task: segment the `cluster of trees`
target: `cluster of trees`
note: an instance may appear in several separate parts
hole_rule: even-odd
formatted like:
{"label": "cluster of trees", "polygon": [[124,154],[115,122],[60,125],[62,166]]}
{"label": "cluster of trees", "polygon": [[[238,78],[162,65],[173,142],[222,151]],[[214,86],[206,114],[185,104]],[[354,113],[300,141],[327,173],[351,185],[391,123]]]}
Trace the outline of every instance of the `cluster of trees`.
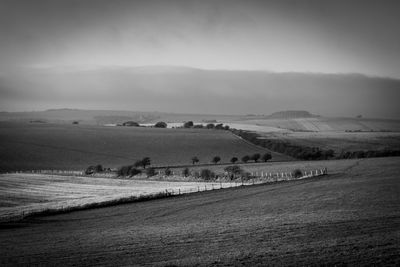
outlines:
{"label": "cluster of trees", "polygon": [[[258,153],[256,153],[252,155],[246,155],[241,158],[241,160],[243,163],[247,163],[252,160],[252,161],[257,162],[261,159],[262,161],[266,162],[271,159],[272,159],[272,155],[270,153],[266,153],[262,155]],[[221,161],[221,157],[217,156],[214,156],[211,161],[212,163],[217,164]],[[199,162],[200,161],[198,157],[196,156],[191,158],[191,161],[193,165]],[[229,161],[234,164],[240,160],[236,157],[232,157]]]}
{"label": "cluster of trees", "polygon": [[[246,163],[251,160],[255,162],[255,163],[259,161],[260,159],[265,162],[266,162],[271,159],[272,159],[272,155],[270,153],[266,153],[262,155],[258,153],[254,153],[256,154],[250,155],[252,156],[246,155],[241,158],[241,162]],[[235,163],[237,160],[237,158],[232,158],[231,161],[233,163]]]}
{"label": "cluster of trees", "polygon": [[92,165],[86,168],[85,173],[86,175],[90,175],[95,173],[99,173],[103,172],[104,169],[102,165],[100,164],[96,165]]}
{"label": "cluster of trees", "polygon": [[302,146],[289,143],[290,142],[274,139],[261,139],[257,133],[246,131],[233,129],[232,132],[237,135],[250,142],[257,145],[270,149],[270,150],[285,154],[299,159],[306,160],[322,160],[334,158],[334,151],[331,149],[327,150],[323,150],[317,147]]}
{"label": "cluster of trees", "polygon": [[[145,170],[147,166],[151,165],[151,161],[149,157],[144,157],[143,159],[139,160],[138,160],[133,164],[120,167],[117,171],[117,175],[120,176],[127,176],[131,177],[135,175],[143,173],[141,172],[143,171],[138,168],[141,167]],[[154,176],[156,171],[152,168],[150,168],[146,170],[147,175],[150,176]]]}
{"label": "cluster of trees", "polygon": [[185,122],[183,125],[184,128],[202,128],[211,129],[224,130],[228,130],[231,128],[227,125],[219,124],[208,123],[205,127],[203,124],[194,124],[193,121],[187,121],[189,122]]}
{"label": "cluster of trees", "polygon": [[139,127],[140,126],[139,123],[138,123],[134,121],[127,121],[121,124],[123,125],[121,126]]}
{"label": "cluster of trees", "polygon": [[109,168],[105,168],[100,164],[96,165],[92,165],[86,168],[85,171],[85,175],[89,175],[97,173],[110,172],[111,172],[111,169]]}

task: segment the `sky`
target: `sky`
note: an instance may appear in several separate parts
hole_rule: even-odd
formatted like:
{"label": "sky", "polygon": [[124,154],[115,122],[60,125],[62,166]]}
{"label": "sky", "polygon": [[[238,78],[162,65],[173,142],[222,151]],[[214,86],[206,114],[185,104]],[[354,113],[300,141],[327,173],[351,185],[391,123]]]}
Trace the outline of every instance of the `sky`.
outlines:
{"label": "sky", "polygon": [[13,68],[77,67],[81,68],[116,65],[131,66],[154,65],[174,65],[213,69],[229,69],[309,72],[342,73],[361,73],[369,75],[400,78],[400,7],[400,1],[338,0],[293,1],[248,0],[244,1],[230,0],[199,1],[185,0],[145,0],[141,1],[127,0],[0,0],[0,69],[4,72]]}
{"label": "sky", "polygon": [[[34,0],[0,0],[0,99],[0,110],[40,109],[46,107],[65,105],[70,108],[74,103],[63,102],[59,100],[67,94],[69,84],[56,84],[66,80],[56,78],[62,73],[129,67],[148,66],[183,66],[211,70],[258,70],[281,73],[290,72],[321,73],[357,73],[369,76],[400,79],[400,1],[396,0],[257,0],[204,0],[200,1],[186,0]],[[78,80],[70,90],[74,93],[82,89],[96,95],[93,83],[79,84],[79,75],[73,75]],[[34,95],[51,93],[54,97],[45,103],[34,102]],[[46,79],[39,81],[43,72],[47,73]],[[112,97],[112,91],[107,96],[102,88],[105,99]],[[148,110],[157,110],[152,105]],[[37,70],[40,74],[32,77]],[[248,113],[252,113],[250,103]],[[94,102],[91,108],[97,108]],[[79,106],[86,106],[82,101]]]}

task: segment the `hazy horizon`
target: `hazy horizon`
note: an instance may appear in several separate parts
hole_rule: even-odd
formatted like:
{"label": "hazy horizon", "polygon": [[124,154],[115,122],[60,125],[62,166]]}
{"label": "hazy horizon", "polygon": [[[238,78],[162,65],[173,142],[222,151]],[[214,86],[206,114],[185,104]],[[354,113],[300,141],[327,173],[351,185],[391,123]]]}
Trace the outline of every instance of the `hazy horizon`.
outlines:
{"label": "hazy horizon", "polygon": [[[327,116],[355,116],[359,114],[372,117],[400,118],[400,111],[396,101],[400,95],[400,35],[396,32],[400,25],[400,2],[392,0],[379,2],[371,0],[312,0],[308,1],[252,0],[245,1],[235,0],[206,1],[186,0],[108,1],[68,0],[0,0],[0,111],[41,110],[64,107],[98,109],[158,111],[179,113],[268,114],[274,111],[300,109]],[[147,73],[153,76],[148,82],[143,75]],[[135,75],[128,73],[136,67]]]}

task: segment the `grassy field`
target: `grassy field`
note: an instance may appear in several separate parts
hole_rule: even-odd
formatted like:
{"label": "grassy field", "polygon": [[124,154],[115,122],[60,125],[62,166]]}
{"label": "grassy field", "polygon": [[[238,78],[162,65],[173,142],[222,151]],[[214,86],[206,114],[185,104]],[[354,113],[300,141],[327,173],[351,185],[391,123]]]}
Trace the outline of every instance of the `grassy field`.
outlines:
{"label": "grassy field", "polygon": [[9,224],[1,224],[0,235],[2,242],[0,249],[0,262],[1,266],[30,265],[100,265],[204,266],[327,265],[357,265],[361,266],[370,265],[398,266],[400,262],[400,187],[398,158],[380,158],[342,161],[348,163],[332,175],[296,181],[212,191],[184,196],[51,216],[34,218],[24,222]]}
{"label": "grassy field", "polygon": [[257,125],[261,131],[270,132],[272,128],[279,129],[277,131],[287,130],[297,132],[334,132],[357,131],[369,132],[373,131],[378,132],[385,132],[389,131],[394,132],[400,132],[400,120],[375,119],[359,118],[340,118],[318,117],[313,117],[311,118],[266,119],[252,119],[237,121],[237,123],[241,123],[247,125]]}
{"label": "grassy field", "polygon": [[179,192],[197,191],[199,186],[203,191],[205,184],[210,190],[214,185],[215,189],[221,185],[218,183],[188,182],[182,181],[178,182],[160,181],[129,180],[100,178],[29,174],[0,174],[0,219],[15,218],[23,214],[25,215],[49,209],[54,210],[66,209],[74,207],[81,207],[89,204],[106,202],[131,197],[140,197],[165,192],[165,190]]}
{"label": "grassy field", "polygon": [[[0,122],[0,171],[47,169],[81,170],[91,165],[101,164],[106,167],[118,167],[122,165],[131,164],[144,157],[150,157],[153,165],[167,165],[190,164],[192,156],[197,156],[201,163],[209,163],[214,156],[221,156],[221,162],[228,162],[233,155],[239,158],[247,154],[264,153],[268,151],[243,141],[227,131],[200,129],[170,129],[123,127],[110,127],[85,125],[39,124]],[[278,161],[290,159],[286,156],[273,152],[273,160]]]}

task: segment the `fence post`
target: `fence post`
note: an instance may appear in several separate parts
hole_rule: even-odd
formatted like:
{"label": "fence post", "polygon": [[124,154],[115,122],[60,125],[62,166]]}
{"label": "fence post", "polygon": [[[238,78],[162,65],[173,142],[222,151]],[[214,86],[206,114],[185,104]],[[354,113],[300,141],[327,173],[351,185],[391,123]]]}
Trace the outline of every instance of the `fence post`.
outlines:
{"label": "fence post", "polygon": [[181,194],[181,190],[179,188],[178,191],[179,189],[178,194],[180,195]]}

